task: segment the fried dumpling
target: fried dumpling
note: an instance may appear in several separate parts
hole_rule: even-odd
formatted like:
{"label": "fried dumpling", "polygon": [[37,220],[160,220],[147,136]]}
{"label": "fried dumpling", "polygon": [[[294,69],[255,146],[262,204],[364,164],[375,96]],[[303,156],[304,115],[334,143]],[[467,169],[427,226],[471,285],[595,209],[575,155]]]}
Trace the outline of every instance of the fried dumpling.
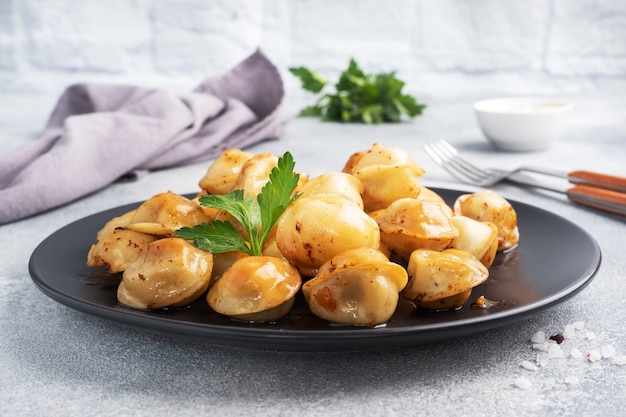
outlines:
{"label": "fried dumpling", "polygon": [[469,194],[459,196],[456,200],[453,207],[455,214],[466,216],[481,222],[492,222],[497,226],[499,242],[498,250],[504,250],[509,249],[517,245],[519,241],[519,231],[517,225],[517,215],[511,204],[503,197],[491,190],[484,190]]}
{"label": "fried dumpling", "polygon": [[408,283],[402,292],[403,297],[417,305],[421,305],[425,307],[434,306],[436,301],[462,294],[461,300],[465,300],[469,296],[466,292],[486,281],[489,276],[488,269],[477,259],[469,253],[456,249],[446,249],[440,252],[428,249],[418,249],[411,254],[407,270],[409,278]]}
{"label": "fried dumpling", "polygon": [[255,197],[260,193],[262,188],[269,180],[269,175],[272,169],[277,166],[278,156],[271,153],[261,153],[253,156],[244,163],[234,184],[233,189],[242,189],[246,195]]}
{"label": "fried dumpling", "polygon": [[440,311],[451,310],[456,310],[462,307],[467,301],[470,297],[472,293],[472,289],[468,289],[463,292],[446,297],[441,298],[433,301],[414,301],[413,304],[417,307],[428,310]]}
{"label": "fried dumpling", "polygon": [[421,187],[420,193],[416,199],[422,201],[428,201],[439,204],[444,212],[449,216],[453,216],[454,213],[452,209],[441,196],[432,190],[426,187]]}
{"label": "fried dumpling", "polygon": [[91,246],[87,256],[87,265],[92,267],[101,266],[111,273],[122,272],[144,253],[148,244],[156,240],[157,237],[119,227],[101,236],[97,243]]}
{"label": "fried dumpling", "polygon": [[243,166],[255,154],[238,149],[227,149],[211,164],[203,178],[199,182],[200,188],[209,194],[220,195],[224,195],[232,191],[237,180],[240,172]]}
{"label": "fried dumpling", "polygon": [[211,217],[201,208],[199,204],[181,195],[171,192],[166,192],[155,195],[140,205],[133,217],[127,226],[127,229],[161,237],[176,237],[175,231],[185,226],[192,226],[211,221]]}
{"label": "fried dumpling", "polygon": [[295,264],[302,274],[310,276],[315,275],[322,264],[334,256],[346,250],[361,247],[367,247],[378,248],[380,244],[380,234],[378,226],[375,221],[351,201],[341,196],[331,194],[300,198],[290,205],[279,219],[276,226],[276,244],[284,257]]}
{"label": "fried dumpling", "polygon": [[399,148],[386,148],[376,143],[367,151],[361,154],[356,154],[352,156],[355,160],[347,162],[344,169],[349,169],[351,174],[360,180],[364,186],[363,198],[365,209],[368,212],[388,207],[393,201],[402,198],[416,198],[422,189],[418,181],[425,171],[416,164],[407,152]]}
{"label": "fried dumpling", "polygon": [[458,231],[458,236],[451,242],[450,247],[469,252],[488,268],[492,265],[495,259],[499,243],[497,226],[490,222],[480,222],[465,216],[457,215],[451,218],[453,224]]}
{"label": "fried dumpling", "polygon": [[452,221],[448,211],[438,202],[408,198],[404,198],[394,201],[377,219],[383,244],[390,250],[392,254],[404,260],[408,260],[413,251],[420,248],[426,248],[434,250],[443,250],[458,236],[458,232]]}
{"label": "fried dumpling", "polygon": [[265,256],[248,256],[237,259],[215,282],[208,291],[206,299],[210,307],[217,312],[235,319],[255,322],[274,321],[279,319],[287,314],[293,305],[295,295],[300,288],[302,281],[301,276],[297,269],[288,262],[282,259]]}
{"label": "fried dumpling", "polygon": [[210,281],[213,265],[213,256],[210,252],[201,250],[185,240],[178,238],[163,238],[150,243],[141,257],[139,258],[124,271],[117,293],[117,298],[120,303],[133,308],[143,310],[185,306],[201,296],[207,289]]}
{"label": "fried dumpling", "polygon": [[328,261],[321,266],[318,274],[312,279],[304,283],[302,289],[305,299],[311,310],[315,315],[331,322],[350,325],[372,326],[387,322],[395,312],[399,298],[399,293],[407,283],[408,278],[406,270],[398,264],[390,262],[384,254],[372,248],[356,248],[339,254]]}
{"label": "fried dumpling", "polygon": [[362,209],[364,208],[362,196],[363,190],[363,184],[355,177],[349,174],[341,172],[329,172],[310,179],[300,190],[300,198],[318,195],[339,195],[353,202]]}
{"label": "fried dumpling", "polygon": [[108,234],[112,233],[116,229],[121,228],[125,228],[130,222],[135,214],[136,210],[132,210],[114,218],[110,219],[96,234],[96,239],[99,240]]}

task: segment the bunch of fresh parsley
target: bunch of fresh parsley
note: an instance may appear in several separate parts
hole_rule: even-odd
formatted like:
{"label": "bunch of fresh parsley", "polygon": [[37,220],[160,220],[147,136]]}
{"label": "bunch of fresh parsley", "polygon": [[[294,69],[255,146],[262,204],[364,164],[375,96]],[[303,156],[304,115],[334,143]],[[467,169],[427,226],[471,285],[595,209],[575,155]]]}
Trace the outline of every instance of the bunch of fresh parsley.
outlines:
{"label": "bunch of fresh parsley", "polygon": [[299,180],[299,174],[294,173],[295,163],[291,154],[287,151],[278,161],[277,166],[273,168],[269,175],[269,180],[255,199],[245,195],[243,190],[234,190],[226,195],[205,195],[200,197],[199,203],[203,206],[221,209],[232,215],[236,220],[242,224],[249,238],[247,243],[231,222],[218,220],[189,227],[178,229],[176,233],[178,237],[193,241],[195,246],[203,250],[208,250],[214,254],[233,251],[243,252],[253,256],[262,256],[263,243],[278,220],[287,207],[299,196],[293,194]]}
{"label": "bunch of fresh parsley", "polygon": [[[348,68],[342,72],[339,80],[335,85],[335,92],[323,94],[313,105],[308,106],[301,110],[300,116],[319,116],[325,121],[354,122],[362,122],[370,124],[377,124],[389,122],[400,122],[404,116],[413,118],[421,114],[427,105],[418,103],[414,97],[402,92],[405,83],[397,78],[394,72],[375,74],[365,74],[355,60],[351,59]],[[328,81],[320,74],[305,67],[291,67],[290,72],[299,78],[304,90],[319,94],[328,85]]]}

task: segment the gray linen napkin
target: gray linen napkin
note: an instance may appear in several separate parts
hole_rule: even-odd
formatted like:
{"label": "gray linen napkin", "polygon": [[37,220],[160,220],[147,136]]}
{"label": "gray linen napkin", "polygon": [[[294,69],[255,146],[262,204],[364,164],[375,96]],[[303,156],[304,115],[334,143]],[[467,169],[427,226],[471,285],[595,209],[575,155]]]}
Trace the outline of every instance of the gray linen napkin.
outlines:
{"label": "gray linen napkin", "polygon": [[25,146],[0,155],[0,224],[11,222],[60,206],[98,190],[123,177],[136,177],[148,171],[197,162],[215,157],[225,149],[234,147],[243,148],[262,140],[279,138],[283,125],[277,116],[284,96],[284,87],[278,71],[262,51],[258,50],[225,74],[205,80],[191,92],[179,95],[162,90],[123,85],[91,84],[79,84],[69,87],[60,98],[39,138]]}

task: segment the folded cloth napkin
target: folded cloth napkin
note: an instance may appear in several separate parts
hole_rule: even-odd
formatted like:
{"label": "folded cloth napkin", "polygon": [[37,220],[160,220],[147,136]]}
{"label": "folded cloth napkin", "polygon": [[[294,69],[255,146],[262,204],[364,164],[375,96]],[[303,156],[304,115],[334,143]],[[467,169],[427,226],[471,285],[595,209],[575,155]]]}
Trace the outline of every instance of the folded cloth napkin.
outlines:
{"label": "folded cloth napkin", "polygon": [[11,222],[60,206],[98,190],[123,177],[136,176],[147,171],[192,163],[213,158],[229,147],[243,148],[261,140],[278,138],[283,130],[278,114],[284,95],[284,87],[278,71],[262,51],[258,50],[225,74],[205,81],[188,93],[178,95],[162,90],[123,85],[79,84],[69,87],[60,98],[39,138],[25,146],[0,155],[0,224]]}

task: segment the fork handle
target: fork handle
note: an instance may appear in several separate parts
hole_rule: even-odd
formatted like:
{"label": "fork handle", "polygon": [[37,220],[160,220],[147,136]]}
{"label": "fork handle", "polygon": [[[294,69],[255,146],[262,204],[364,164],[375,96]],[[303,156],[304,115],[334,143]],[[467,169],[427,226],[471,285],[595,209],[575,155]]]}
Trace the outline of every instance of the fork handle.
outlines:
{"label": "fork handle", "polygon": [[567,196],[570,200],[580,204],[613,213],[626,216],[626,193],[622,193],[610,190],[584,185],[578,185],[571,188],[566,191]]}
{"label": "fork handle", "polygon": [[592,171],[576,170],[568,173],[568,179],[571,183],[579,185],[586,185],[622,192],[626,192],[626,178],[617,176],[593,172]]}

